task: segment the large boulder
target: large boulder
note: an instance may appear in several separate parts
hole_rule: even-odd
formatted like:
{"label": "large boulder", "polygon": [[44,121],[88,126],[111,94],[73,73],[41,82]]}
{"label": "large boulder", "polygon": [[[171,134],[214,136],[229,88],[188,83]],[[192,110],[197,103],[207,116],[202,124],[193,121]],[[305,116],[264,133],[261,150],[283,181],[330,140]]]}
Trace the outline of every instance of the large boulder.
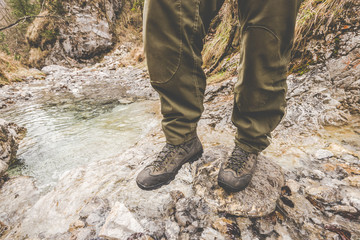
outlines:
{"label": "large boulder", "polygon": [[[26,39],[30,46],[30,50],[29,63],[34,66],[39,67],[56,63],[71,64],[75,64],[78,62],[90,62],[110,51],[116,42],[115,33],[115,23],[120,15],[122,9],[126,2],[121,0],[91,1],[86,1],[79,0],[75,1],[62,1],[57,14],[63,14],[62,18],[45,17],[36,19],[29,27],[26,35]],[[52,12],[45,11],[40,14],[42,16],[54,15]]]}

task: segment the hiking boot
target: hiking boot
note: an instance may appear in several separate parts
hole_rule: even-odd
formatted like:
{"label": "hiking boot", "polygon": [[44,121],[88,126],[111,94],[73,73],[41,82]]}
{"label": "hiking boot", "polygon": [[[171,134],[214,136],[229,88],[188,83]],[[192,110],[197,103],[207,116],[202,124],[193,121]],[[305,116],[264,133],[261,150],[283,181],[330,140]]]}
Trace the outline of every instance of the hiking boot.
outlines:
{"label": "hiking boot", "polygon": [[218,183],[221,187],[230,192],[237,192],[245,189],[251,180],[256,167],[257,159],[258,154],[254,153],[249,153],[243,150],[239,146],[235,146],[235,147],[231,155],[226,162],[222,164],[219,172],[218,179]]}
{"label": "hiking boot", "polygon": [[171,182],[175,177],[180,168],[187,162],[192,162],[198,160],[201,156],[203,152],[203,148],[201,143],[197,136],[194,138],[180,145],[172,145],[167,143],[162,150],[158,155],[156,160],[146,167],[139,173],[137,177],[136,182],[139,187],[144,190],[152,190],[160,187]]}

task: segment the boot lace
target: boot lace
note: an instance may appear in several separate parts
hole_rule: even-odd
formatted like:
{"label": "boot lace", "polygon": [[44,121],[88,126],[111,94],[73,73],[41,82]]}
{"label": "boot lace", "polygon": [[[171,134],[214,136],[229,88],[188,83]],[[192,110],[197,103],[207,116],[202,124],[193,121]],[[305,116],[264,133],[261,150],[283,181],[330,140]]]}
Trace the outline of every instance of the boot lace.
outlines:
{"label": "boot lace", "polygon": [[172,157],[176,151],[180,148],[183,149],[182,145],[175,145],[169,144],[167,143],[164,147],[159,153],[155,161],[150,164],[154,169],[156,171],[162,170],[166,168],[166,167],[169,163],[173,163],[174,159],[174,157]]}
{"label": "boot lace", "polygon": [[229,168],[233,170],[238,173],[240,173],[248,159],[248,155],[250,155],[239,148],[236,145],[231,155],[225,165],[225,168]]}

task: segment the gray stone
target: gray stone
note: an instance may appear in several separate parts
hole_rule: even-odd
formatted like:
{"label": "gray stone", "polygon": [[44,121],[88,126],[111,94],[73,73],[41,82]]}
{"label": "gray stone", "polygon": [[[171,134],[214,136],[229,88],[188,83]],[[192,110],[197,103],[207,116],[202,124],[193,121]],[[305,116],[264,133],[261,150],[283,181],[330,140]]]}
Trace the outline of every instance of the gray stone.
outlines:
{"label": "gray stone", "polygon": [[316,158],[322,160],[320,159],[328,158],[333,156],[333,153],[332,152],[328,150],[321,149],[315,152],[315,156]]}
{"label": "gray stone", "polygon": [[0,177],[2,177],[4,175],[8,168],[8,166],[5,162],[0,160]]}
{"label": "gray stone", "polygon": [[170,221],[167,221],[165,224],[165,234],[167,239],[172,240],[177,240],[180,232],[180,228],[178,224],[174,222]]}
{"label": "gray stone", "polygon": [[274,226],[270,219],[268,218],[261,218],[261,219],[257,221],[258,225],[258,227],[260,234],[268,235],[274,230]]}
{"label": "gray stone", "polygon": [[100,229],[99,236],[101,237],[113,239],[125,239],[134,233],[144,232],[144,229],[134,217],[133,215],[127,208],[123,203],[116,202],[107,218],[105,223],[101,230]]}
{"label": "gray stone", "polygon": [[201,239],[206,240],[225,240],[225,238],[222,234],[217,231],[213,229],[208,227],[209,228],[205,228],[201,236]]}
{"label": "gray stone", "polygon": [[33,178],[27,177],[18,177],[8,180],[0,189],[0,221],[9,226],[16,224],[22,221],[26,213],[30,207],[34,205],[39,198],[40,194],[38,190],[35,186]]}
{"label": "gray stone", "polygon": [[11,123],[10,123],[2,119],[0,119],[0,177],[4,174],[7,168],[6,165],[11,165],[15,159],[17,153],[18,147],[20,140],[24,137],[25,129],[16,125],[17,124]]}

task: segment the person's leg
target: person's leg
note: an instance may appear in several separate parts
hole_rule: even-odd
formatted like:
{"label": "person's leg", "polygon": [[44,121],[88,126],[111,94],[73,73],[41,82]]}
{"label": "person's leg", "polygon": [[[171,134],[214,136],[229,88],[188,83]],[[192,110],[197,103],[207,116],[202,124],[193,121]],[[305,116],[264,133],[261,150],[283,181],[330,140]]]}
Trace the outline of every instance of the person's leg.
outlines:
{"label": "person's leg", "polygon": [[145,4],[144,25],[144,35],[145,51],[151,83],[154,88],[160,95],[161,109],[163,116],[162,124],[167,143],[175,145],[179,145],[195,137],[197,124],[203,111],[203,99],[206,82],[206,78],[202,68],[202,58],[201,53],[203,46],[203,39],[209,26],[211,19],[216,15],[224,0],[146,0]]}
{"label": "person's leg", "polygon": [[139,187],[145,190],[152,190],[170,182],[184,163],[196,160],[203,152],[202,146],[196,134],[197,123],[203,111],[203,100],[206,82],[206,77],[201,67],[202,63],[201,53],[203,46],[203,40],[211,20],[216,14],[222,4],[223,0],[145,0],[144,31],[145,51],[151,83],[160,96],[163,119],[162,124],[167,143],[156,159],[139,173],[136,180]]}
{"label": "person's leg", "polygon": [[221,167],[218,178],[218,184],[228,191],[239,191],[244,189],[250,182],[256,166],[258,153],[266,148],[269,144],[270,134],[280,122],[284,114],[286,103],[285,99],[287,87],[286,83],[287,71],[293,39],[296,19],[300,0],[238,0],[241,29],[241,46],[240,69],[238,80],[234,88],[234,106],[232,120],[237,129],[234,151]]}
{"label": "person's leg", "polygon": [[263,150],[270,144],[269,140],[270,134],[280,122],[284,114],[286,103],[285,99],[287,87],[286,81],[287,75],[287,67],[289,62],[293,39],[297,13],[300,4],[300,0],[239,0],[239,17],[242,28],[241,41],[242,42],[240,64],[240,70],[237,83],[234,89],[234,107],[232,120],[237,129],[236,140],[236,144],[246,151],[251,152],[259,152]]}

